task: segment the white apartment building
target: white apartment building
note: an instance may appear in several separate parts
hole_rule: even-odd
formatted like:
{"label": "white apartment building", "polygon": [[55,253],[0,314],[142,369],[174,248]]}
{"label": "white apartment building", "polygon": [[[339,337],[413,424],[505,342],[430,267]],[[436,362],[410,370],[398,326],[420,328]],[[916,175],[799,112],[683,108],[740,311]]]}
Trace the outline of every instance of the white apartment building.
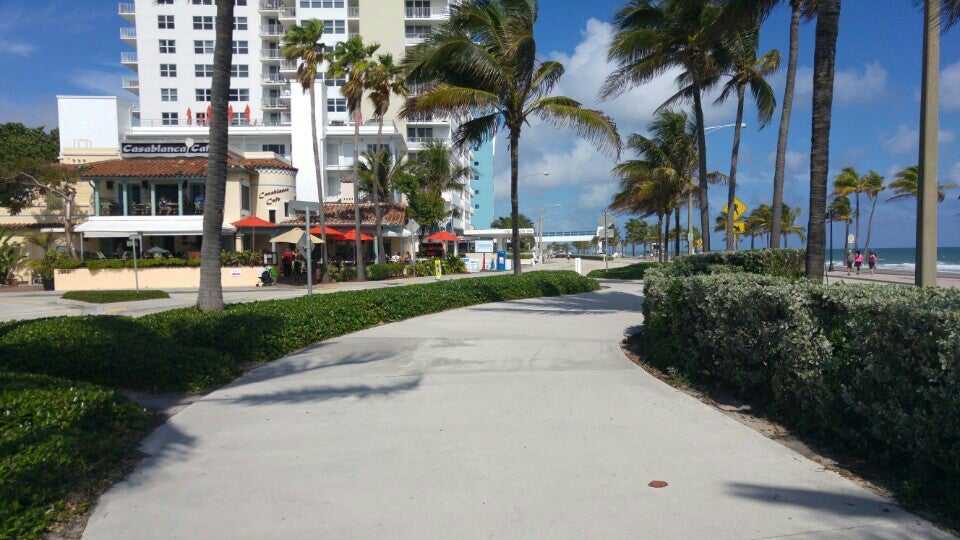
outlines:
{"label": "white apartment building", "polygon": [[[420,42],[433,26],[448,18],[450,0],[235,0],[231,94],[230,147],[238,152],[273,152],[296,167],[296,199],[318,201],[312,147],[309,98],[294,79],[297,63],[284,60],[279,52],[288,26],[316,18],[325,22],[324,44],[330,49],[338,42],[359,34],[366,43],[380,43],[378,54],[390,52],[399,63],[407,47]],[[139,99],[131,108],[131,120],[121,119],[120,132],[123,143],[207,141],[216,10],[214,0],[138,0],[119,4],[119,15],[130,24],[119,28],[119,38],[132,49],[121,53],[120,62],[134,72],[123,80],[123,87]],[[355,128],[339,90],[345,81],[327,79],[317,86],[317,114],[325,201],[329,203],[353,202],[352,172]],[[450,140],[451,120],[427,116],[405,119],[397,115],[403,100],[395,97],[385,120],[382,141],[398,156],[415,154],[430,139]],[[463,191],[444,193],[452,217],[444,228],[457,233],[471,229],[473,191],[469,185]],[[377,129],[369,103],[364,102],[360,132],[360,151],[375,146]],[[458,156],[469,165],[470,155]],[[71,112],[60,110],[61,117]]]}

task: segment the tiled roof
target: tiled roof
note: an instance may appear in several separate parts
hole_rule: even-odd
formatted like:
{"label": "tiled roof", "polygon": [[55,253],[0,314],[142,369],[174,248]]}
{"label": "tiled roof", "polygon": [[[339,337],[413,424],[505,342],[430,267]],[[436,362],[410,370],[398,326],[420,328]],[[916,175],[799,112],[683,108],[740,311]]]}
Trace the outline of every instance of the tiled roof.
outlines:
{"label": "tiled roof", "polygon": [[[327,226],[333,227],[354,226],[354,203],[324,203],[324,212]],[[383,225],[406,225],[406,205],[397,203],[381,203]],[[360,203],[361,225],[375,225],[375,215],[373,203]],[[304,216],[297,216],[279,223],[283,225],[304,225]]]}
{"label": "tiled roof", "polygon": [[[81,170],[82,177],[89,178],[136,177],[205,177],[207,173],[207,158],[202,157],[194,158],[137,158],[110,160],[75,166]],[[255,169],[272,168],[293,171],[298,170],[286,162],[276,159],[239,159],[231,157],[228,161],[228,167],[233,170],[244,169]]]}

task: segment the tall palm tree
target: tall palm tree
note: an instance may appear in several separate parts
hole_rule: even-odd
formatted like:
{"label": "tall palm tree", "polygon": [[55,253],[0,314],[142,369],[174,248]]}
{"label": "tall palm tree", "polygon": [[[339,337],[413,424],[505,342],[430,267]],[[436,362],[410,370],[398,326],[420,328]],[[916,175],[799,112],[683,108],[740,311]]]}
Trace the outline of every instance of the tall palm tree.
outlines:
{"label": "tall palm tree", "polygon": [[321,234],[321,282],[329,281],[325,217],[323,206],[325,196],[320,158],[319,140],[316,116],[316,100],[315,81],[321,64],[326,61],[325,47],[321,42],[324,26],[322,21],[312,18],[301,25],[295,24],[288,28],[283,40],[281,53],[287,60],[299,61],[296,78],[304,91],[309,93],[312,145],[318,197],[321,210],[318,217]]}
{"label": "tall palm tree", "polygon": [[[408,161],[402,157],[395,158],[388,150],[382,149],[378,152],[373,149],[368,149],[362,154],[358,172],[358,180],[357,189],[361,192],[371,194],[376,190],[378,200],[385,201],[390,197],[390,192],[399,191],[402,186],[411,179],[415,181],[416,164]],[[373,190],[375,184],[377,189]]]}
{"label": "tall palm tree", "polygon": [[[767,247],[770,247],[771,242],[772,224],[772,209],[770,205],[762,204],[751,211],[746,221],[748,228],[752,230],[754,235],[761,236],[767,235]],[[751,239],[751,249],[753,249],[753,242]]]}
{"label": "tall palm tree", "polygon": [[[600,93],[602,98],[611,98],[635,86],[644,84],[661,75],[665,70],[676,67],[684,70],[678,79],[682,89],[662,106],[672,103],[677,99],[689,97],[693,100],[699,151],[700,230],[709,231],[708,177],[702,93],[728,63],[727,54],[720,39],[724,30],[717,22],[722,12],[721,6],[713,0],[628,0],[626,5],[615,14],[614,21],[616,31],[608,50],[608,59],[615,62],[618,66],[603,83]],[[702,245],[706,251],[710,251],[710,236],[705,234]]]}
{"label": "tall palm tree", "polygon": [[725,240],[729,247],[730,241],[727,237],[732,235],[734,245],[739,244],[739,237],[740,233],[737,233],[735,229],[728,227],[728,212],[721,210],[715,219],[715,225],[712,230],[715,232],[723,232]]}
{"label": "tall palm tree", "polygon": [[421,190],[432,192],[439,196],[445,191],[456,191],[464,189],[467,181],[475,174],[472,167],[459,164],[454,158],[451,148],[444,142],[440,140],[432,140],[425,145],[422,151],[418,153],[413,172],[417,176]]}
{"label": "tall palm tree", "polygon": [[[329,72],[333,78],[349,78],[341,88],[341,92],[347,102],[347,108],[353,120],[354,126],[354,144],[353,177],[355,182],[358,177],[359,159],[359,129],[361,121],[360,110],[364,92],[368,84],[368,76],[374,63],[370,58],[379,48],[379,44],[365,45],[359,35],[336,44],[332,56]],[[355,251],[357,280],[365,281],[365,275],[360,227],[359,194],[354,195],[355,237]]]}
{"label": "tall palm tree", "polygon": [[868,184],[866,183],[865,176],[861,176],[853,166],[847,166],[842,169],[841,173],[834,178],[834,189],[832,195],[837,197],[842,196],[854,195],[855,207],[854,206],[855,232],[854,250],[859,246],[860,236],[860,194],[868,192]]}
{"label": "tall palm tree", "polygon": [[[840,196],[833,199],[829,207],[832,222],[843,222],[845,225],[844,239],[849,238],[850,225],[853,220],[853,214],[851,202],[847,196]],[[846,240],[844,240],[845,245],[844,252],[846,254]]]}
{"label": "tall palm tree", "polygon": [[646,222],[636,218],[632,218],[625,223],[626,238],[626,242],[630,244],[632,249],[631,256],[636,257],[635,249],[637,244],[645,243],[645,239],[648,234],[648,225]]}
{"label": "tall palm tree", "polygon": [[[791,235],[796,235],[799,237],[801,244],[805,241],[805,228],[795,222],[802,212],[802,207],[797,207],[791,208],[785,203],[780,203],[784,206],[781,210],[781,222],[780,233],[783,238],[783,244],[786,248],[788,244],[788,237]],[[772,229],[772,212],[771,215],[771,243],[773,238]]]}
{"label": "tall palm tree", "polygon": [[[731,55],[731,66],[729,72],[729,79],[715,103],[719,105],[735,93],[737,100],[737,109],[728,186],[727,208],[733,208],[736,194],[736,176],[746,88],[749,86],[757,111],[758,122],[761,129],[768,124],[776,108],[776,99],[770,86],[765,78],[779,70],[780,56],[778,51],[772,49],[757,59],[757,49],[759,45],[759,25],[755,25],[734,34],[728,43]],[[733,211],[726,214],[726,250],[731,251],[736,249],[735,235],[732,234],[734,221]]]}
{"label": "tall palm tree", "polygon": [[[890,202],[913,198],[917,198],[920,184],[919,179],[920,175],[919,166],[915,165],[899,171],[896,175],[896,180],[888,184],[894,195],[888,198],[886,202]],[[955,188],[958,184],[950,183],[943,184],[937,183],[937,202],[943,202],[946,197],[946,190]]]}
{"label": "tall palm tree", "polygon": [[[564,73],[563,65],[555,61],[537,61],[536,44],[533,30],[538,14],[537,0],[466,0],[450,7],[450,17],[421,43],[409,50],[403,64],[408,73],[408,83],[434,83],[421,95],[407,101],[405,112],[417,111],[447,113],[465,117],[481,111],[480,115],[459,125],[453,140],[458,147],[479,144],[501,129],[508,132],[511,167],[511,217],[518,216],[519,143],[523,126],[535,116],[558,126],[569,126],[619,158],[620,140],[614,121],[600,111],[582,108],[579,102],[565,96],[550,96],[551,92]],[[520,250],[514,250],[514,274],[521,275]],[[513,245],[519,245],[519,229],[514,218],[512,237]]]}
{"label": "tall palm tree", "polygon": [[[401,68],[394,62],[392,53],[378,55],[376,64],[372,65],[368,77],[369,99],[373,107],[373,117],[378,121],[378,127],[376,147],[379,151],[381,146],[384,117],[389,109],[392,95],[396,94],[402,97],[409,95],[409,90],[406,85],[403,77]],[[377,190],[371,191],[375,212],[375,230],[377,250],[377,263],[384,262],[385,253],[381,228],[382,222],[382,215],[379,203],[379,194]],[[378,169],[381,162],[378,158],[373,163],[373,177],[378,177]]]}
{"label": "tall palm tree", "polygon": [[204,196],[205,202],[203,216],[200,276],[197,305],[201,311],[222,311],[224,306],[221,276],[221,239],[223,223],[228,151],[228,109],[232,55],[232,37],[234,18],[234,0],[216,0],[215,42],[211,88],[211,115],[209,133],[209,151]]}
{"label": "tall palm tree", "polygon": [[866,239],[864,249],[869,251],[872,228],[872,224],[876,208],[880,193],[885,189],[884,182],[884,177],[872,170],[864,176],[864,181],[866,185],[865,193],[871,202],[871,208],[869,216]]}

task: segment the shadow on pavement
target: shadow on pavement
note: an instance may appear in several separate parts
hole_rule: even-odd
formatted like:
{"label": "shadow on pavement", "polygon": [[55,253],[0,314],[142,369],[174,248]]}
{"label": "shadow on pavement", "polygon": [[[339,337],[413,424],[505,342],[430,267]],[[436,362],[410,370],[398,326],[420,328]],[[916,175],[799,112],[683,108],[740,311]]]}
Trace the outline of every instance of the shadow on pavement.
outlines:
{"label": "shadow on pavement", "polygon": [[225,401],[231,403],[240,403],[250,405],[279,404],[293,404],[312,403],[352,397],[362,399],[387,396],[416,389],[420,385],[421,377],[416,377],[395,384],[382,386],[359,385],[329,386],[312,386],[291,390],[283,390],[271,393],[246,395],[233,398],[213,398],[212,401]]}
{"label": "shadow on pavement", "polygon": [[490,311],[545,314],[550,315],[585,314],[606,314],[616,312],[641,312],[643,304],[641,295],[612,291],[589,293],[573,295],[538,298],[478,305],[467,309],[474,309],[480,311]]}
{"label": "shadow on pavement", "polygon": [[729,483],[729,490],[733,496],[755,500],[773,505],[784,505],[811,509],[820,512],[827,512],[844,516],[861,516],[874,517],[895,512],[899,514],[905,513],[891,504],[875,498],[845,493],[792,488],[791,487],[741,483]]}

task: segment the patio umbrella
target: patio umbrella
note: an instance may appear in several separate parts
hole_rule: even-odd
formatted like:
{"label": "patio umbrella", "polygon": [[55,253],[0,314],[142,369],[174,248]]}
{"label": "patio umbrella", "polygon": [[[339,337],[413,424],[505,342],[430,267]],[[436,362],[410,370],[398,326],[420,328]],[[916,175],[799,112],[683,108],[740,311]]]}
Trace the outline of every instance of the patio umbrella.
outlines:
{"label": "patio umbrella", "polygon": [[267,221],[255,216],[251,216],[232,223],[232,225],[238,228],[252,228],[252,241],[251,245],[255,247],[255,232],[257,227],[264,228],[277,228],[276,224]]}
{"label": "patio umbrella", "polygon": [[146,254],[153,255],[157,254],[166,255],[170,255],[170,251],[165,249],[158,246],[155,246],[143,252]]}
{"label": "patio umbrella", "polygon": [[232,105],[228,105],[228,123],[233,123],[234,113]]}
{"label": "patio umbrella", "polygon": [[[324,231],[327,237],[336,241],[344,240],[344,233],[337,230],[329,227],[325,227]],[[316,226],[310,229],[310,233],[316,235],[321,235],[321,230],[320,226]]]}
{"label": "patio umbrella", "polygon": [[209,123],[211,119],[212,110],[210,105],[207,106],[206,112],[205,123],[209,124]]}
{"label": "patio umbrella", "polygon": [[460,238],[446,231],[442,231],[427,237],[427,241],[435,242],[458,241],[460,240]]}
{"label": "patio umbrella", "polygon": [[249,104],[245,107],[244,114],[244,116],[245,120],[248,125],[250,124],[251,116],[251,110]]}
{"label": "patio umbrella", "polygon": [[186,120],[188,125],[192,125],[192,110],[189,106],[186,112]]}
{"label": "patio umbrella", "polygon": [[[348,241],[355,241],[356,237],[355,230],[351,230],[343,234],[343,240]],[[360,238],[361,241],[371,241],[375,239],[373,237],[364,233],[361,233]]]}
{"label": "patio umbrella", "polygon": [[[304,230],[300,228],[294,228],[288,231],[271,238],[270,242],[289,243],[297,244],[302,239],[305,234]],[[311,236],[312,242],[317,244],[322,243],[321,239],[312,235]]]}

